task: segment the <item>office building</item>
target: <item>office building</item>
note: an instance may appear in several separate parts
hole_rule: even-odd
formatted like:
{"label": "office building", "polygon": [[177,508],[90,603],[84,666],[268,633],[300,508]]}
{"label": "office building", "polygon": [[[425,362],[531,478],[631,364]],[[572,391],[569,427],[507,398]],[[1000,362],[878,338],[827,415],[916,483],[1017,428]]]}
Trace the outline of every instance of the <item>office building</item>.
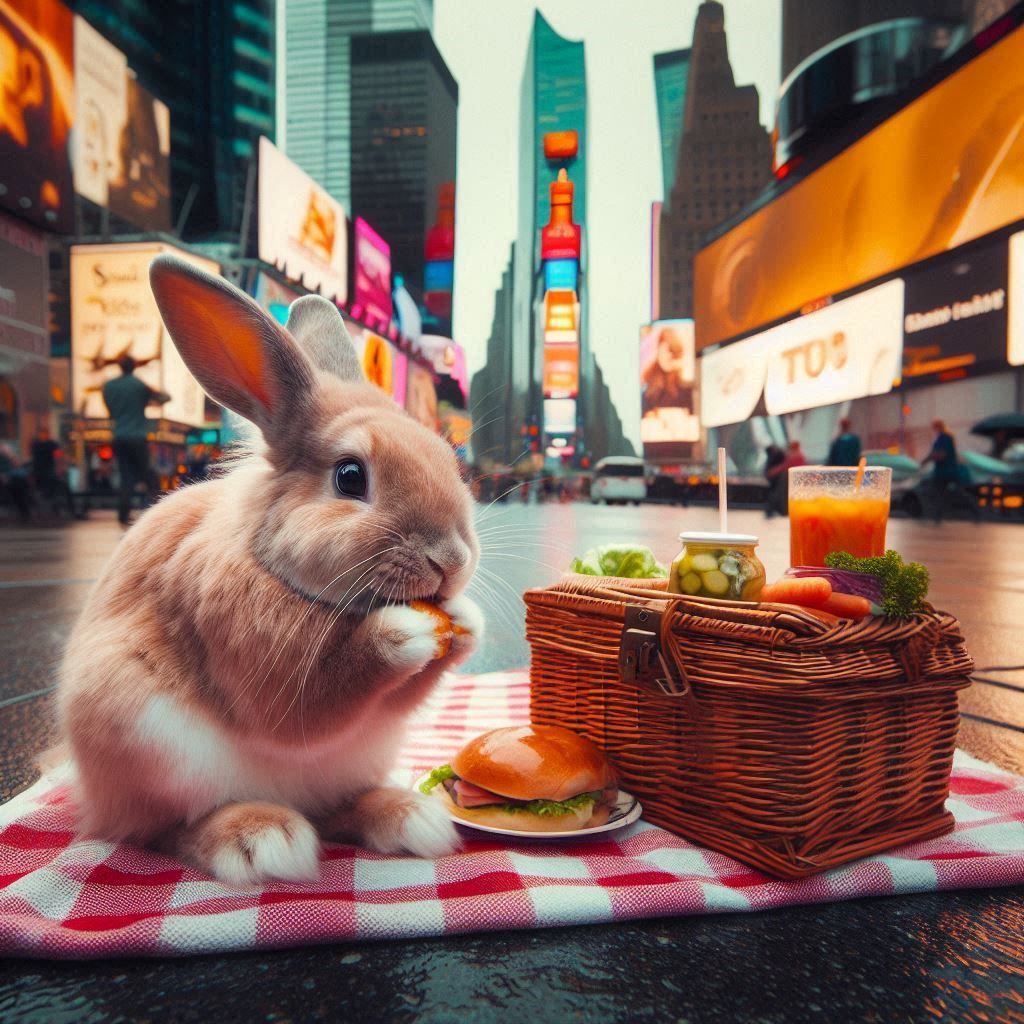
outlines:
{"label": "office building", "polygon": [[433,0],[288,0],[283,9],[285,69],[279,137],[283,149],[349,211],[353,210],[350,189],[350,86],[352,74],[351,37],[373,33],[433,29]]}
{"label": "office building", "polygon": [[673,187],[680,140],[682,134],[690,55],[689,48],[653,55],[656,103],[661,147],[664,196],[668,201]]}
{"label": "office building", "polygon": [[275,0],[198,0],[189,4],[155,4],[140,0],[75,0],[72,7],[126,56],[141,85],[170,108],[172,225],[181,226],[183,238],[236,237],[241,227],[250,165],[254,168],[259,135],[274,137],[275,113]]}
{"label": "office building", "polygon": [[661,317],[691,317],[693,313],[693,259],[706,233],[746,206],[771,178],[771,148],[769,134],[759,121],[759,98],[755,85],[736,85],[728,55],[723,5],[713,0],[705,0],[698,9],[690,55],[682,127],[673,185],[661,215],[659,251]]}
{"label": "office building", "polygon": [[407,289],[418,299],[424,288],[425,237],[437,218],[440,187],[456,181],[458,87],[427,30],[376,33],[351,37],[351,163],[351,213],[363,217],[391,246],[391,266],[403,275]]}

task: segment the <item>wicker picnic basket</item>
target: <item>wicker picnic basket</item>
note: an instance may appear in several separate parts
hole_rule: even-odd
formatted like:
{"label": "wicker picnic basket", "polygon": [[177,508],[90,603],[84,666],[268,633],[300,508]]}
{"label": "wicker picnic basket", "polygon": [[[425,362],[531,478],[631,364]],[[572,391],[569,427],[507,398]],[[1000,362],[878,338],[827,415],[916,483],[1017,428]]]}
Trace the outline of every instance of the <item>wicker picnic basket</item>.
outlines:
{"label": "wicker picnic basket", "polygon": [[778,877],[802,877],[896,845],[937,836],[953,828],[945,807],[958,724],[958,691],[967,686],[973,666],[954,617],[929,609],[905,620],[868,619],[831,625],[793,607],[669,595],[663,581],[622,580],[569,574],[552,587],[527,591],[527,634],[531,647],[531,718],[534,723],[562,725],[585,734],[604,748],[619,771],[622,786],[640,798],[646,820]]}

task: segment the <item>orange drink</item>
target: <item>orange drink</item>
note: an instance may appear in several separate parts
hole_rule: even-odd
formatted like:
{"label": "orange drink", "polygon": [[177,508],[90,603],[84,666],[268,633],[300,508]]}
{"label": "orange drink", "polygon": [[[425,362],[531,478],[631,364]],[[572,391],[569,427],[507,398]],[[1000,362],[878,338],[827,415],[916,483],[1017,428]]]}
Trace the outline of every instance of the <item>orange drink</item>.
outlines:
{"label": "orange drink", "polygon": [[858,488],[855,468],[802,467],[789,470],[789,505],[791,548],[790,560],[792,566],[823,566],[826,554],[843,550],[857,557],[881,556],[885,551],[885,539],[890,503],[891,470],[886,467],[867,467]]}

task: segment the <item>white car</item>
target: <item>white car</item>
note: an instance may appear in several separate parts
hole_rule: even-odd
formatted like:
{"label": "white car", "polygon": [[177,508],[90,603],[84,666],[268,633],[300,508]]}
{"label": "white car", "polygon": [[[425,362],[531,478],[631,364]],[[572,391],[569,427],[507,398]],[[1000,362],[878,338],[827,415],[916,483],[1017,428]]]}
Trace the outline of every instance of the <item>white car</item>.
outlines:
{"label": "white car", "polygon": [[591,503],[638,503],[646,499],[647,485],[644,460],[640,458],[621,456],[609,456],[599,461],[595,467],[590,493]]}

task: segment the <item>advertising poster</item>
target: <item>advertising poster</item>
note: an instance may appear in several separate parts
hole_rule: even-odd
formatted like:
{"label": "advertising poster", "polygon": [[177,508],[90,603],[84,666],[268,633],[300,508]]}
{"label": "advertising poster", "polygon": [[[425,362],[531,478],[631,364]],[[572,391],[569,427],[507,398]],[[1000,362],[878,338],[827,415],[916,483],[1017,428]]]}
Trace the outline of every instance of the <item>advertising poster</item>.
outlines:
{"label": "advertising poster", "polygon": [[408,413],[419,422],[434,432],[438,432],[438,406],[436,390],[431,372],[418,364],[410,362],[408,370],[408,382],[405,407]]}
{"label": "advertising poster", "polygon": [[362,319],[385,329],[390,324],[392,316],[390,245],[362,218],[357,216],[353,224],[355,272],[354,304],[362,307]]}
{"label": "advertising poster", "polygon": [[781,415],[889,392],[900,375],[903,336],[904,282],[898,278],[701,357],[701,419],[705,427],[741,422],[753,415],[763,394],[764,408],[768,415]]}
{"label": "advertising poster", "polygon": [[904,387],[957,378],[998,369],[1006,365],[1008,261],[1007,243],[1000,239],[991,245],[952,255],[933,262],[927,267],[908,271],[904,277],[904,331],[902,378]]}
{"label": "advertising poster", "polygon": [[71,12],[56,0],[0,0],[0,205],[50,231],[70,233],[73,229],[73,191],[71,165],[68,149],[70,132],[74,122],[73,25]]}
{"label": "advertising poster", "polygon": [[289,159],[266,138],[261,136],[259,143],[258,228],[258,256],[291,279],[343,305],[348,301],[347,270],[347,228],[345,212],[341,205],[295,163]]}
{"label": "advertising poster", "polygon": [[579,347],[574,344],[545,344],[543,351],[544,356],[543,371],[543,393],[546,398],[571,398],[577,396],[579,385]]}
{"label": "advertising poster", "polygon": [[432,363],[435,371],[441,378],[449,378],[462,397],[461,406],[465,407],[465,400],[469,392],[469,379],[464,348],[449,337],[441,335],[423,335],[418,346],[419,352]]}
{"label": "advertising poster", "polygon": [[700,423],[697,415],[695,377],[694,328],[693,320],[658,321],[641,329],[640,338],[641,420],[641,438],[643,445],[698,442],[700,435]]}
{"label": "advertising poster", "polygon": [[1024,136],[1021,114],[1024,104],[1021,69],[1024,64],[1024,27],[1017,28],[696,254],[694,292],[698,349],[734,338],[799,311],[809,303],[845,291],[976,239],[1021,218],[1024,189]]}
{"label": "advertising poster", "polygon": [[579,342],[580,305],[575,292],[567,290],[546,291],[544,298],[544,343],[565,342]]}
{"label": "advertising poster", "polygon": [[71,252],[72,403],[75,415],[105,420],[109,415],[102,397],[102,384],[121,373],[116,361],[127,354],[136,361],[136,375],[154,390],[167,392],[172,399],[150,415],[193,427],[204,424],[204,392],[185,366],[164,327],[149,284],[149,264],[159,252],[169,252],[212,273],[220,273],[217,264],[166,245],[148,244],[73,246]]}
{"label": "advertising poster", "polygon": [[267,274],[258,271],[254,291],[254,299],[275,318],[282,325],[287,322],[289,310],[291,303],[300,297],[299,293],[281,284]]}
{"label": "advertising poster", "polygon": [[577,427],[576,422],[576,401],[572,399],[544,399],[544,432],[546,436],[561,435],[574,435]]}
{"label": "advertising poster", "polygon": [[75,191],[127,221],[147,230],[169,230],[171,225],[170,206],[170,110],[139,85],[123,54],[77,14],[74,19],[76,113],[73,160]]}
{"label": "advertising poster", "polygon": [[0,373],[9,372],[27,360],[45,365],[49,362],[47,249],[44,234],[0,212]]}

